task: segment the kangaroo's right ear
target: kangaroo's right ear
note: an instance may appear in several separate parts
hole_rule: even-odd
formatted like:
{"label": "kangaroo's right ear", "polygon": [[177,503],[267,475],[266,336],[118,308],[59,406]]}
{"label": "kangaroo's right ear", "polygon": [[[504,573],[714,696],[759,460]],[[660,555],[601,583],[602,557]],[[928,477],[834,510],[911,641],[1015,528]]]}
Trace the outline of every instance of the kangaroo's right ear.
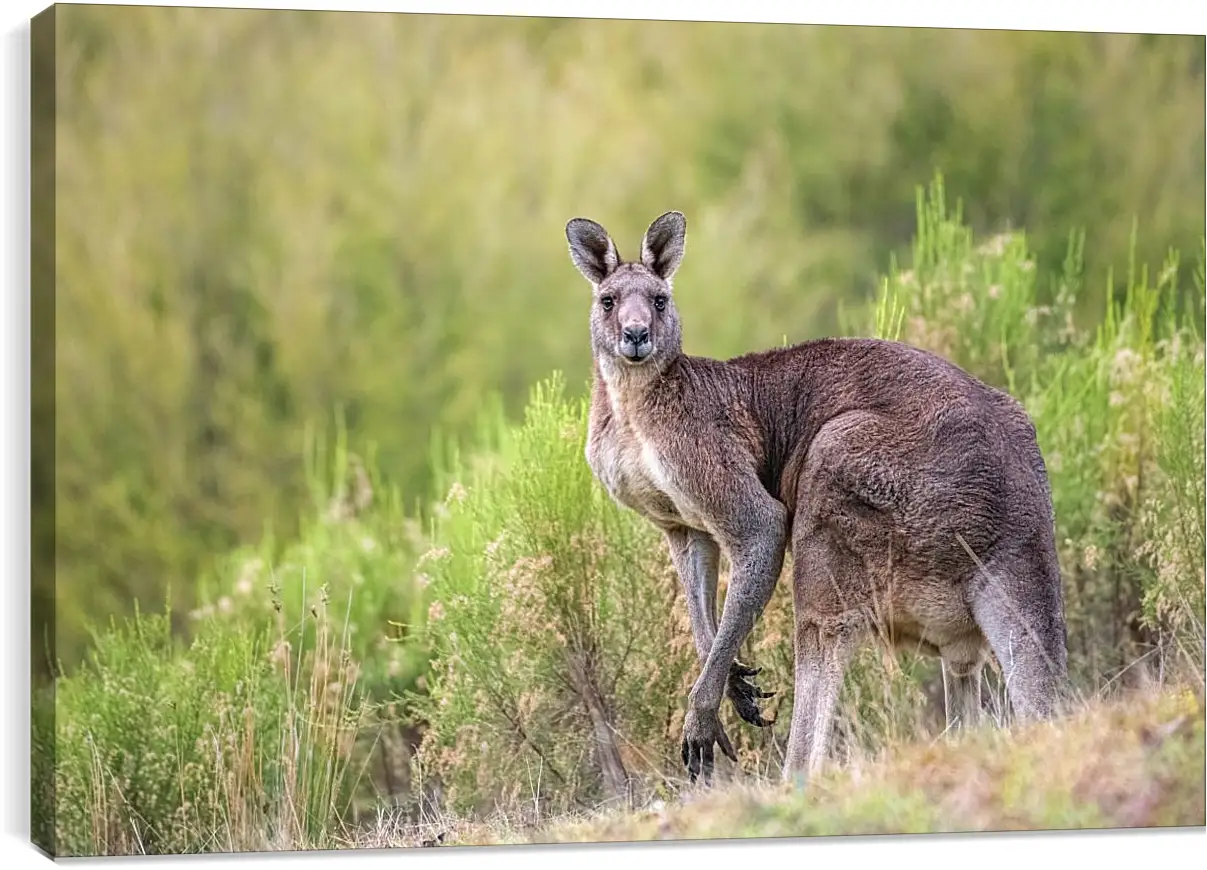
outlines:
{"label": "kangaroo's right ear", "polygon": [[566,235],[569,242],[571,259],[580,272],[593,284],[598,285],[620,265],[620,258],[615,245],[605,229],[599,223],[583,218],[576,218],[569,221],[566,227]]}

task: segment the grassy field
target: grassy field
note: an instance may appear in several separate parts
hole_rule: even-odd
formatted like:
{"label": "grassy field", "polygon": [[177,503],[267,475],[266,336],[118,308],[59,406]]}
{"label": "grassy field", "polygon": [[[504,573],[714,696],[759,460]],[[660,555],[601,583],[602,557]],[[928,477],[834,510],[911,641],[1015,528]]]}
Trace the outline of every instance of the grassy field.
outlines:
{"label": "grassy field", "polygon": [[[35,337],[32,438],[33,839],[59,855],[107,855],[441,843],[1203,823],[1204,556],[1207,551],[1204,170],[1206,43],[1198,36],[867,28],[67,5],[34,25],[32,298]],[[679,749],[686,698],[698,670],[681,589],[659,532],[604,494],[583,458],[590,370],[587,291],[566,255],[565,222],[577,214],[601,220],[630,259],[649,220],[670,208],[688,215],[687,255],[674,283],[687,353],[719,358],[828,335],[874,335],[931,349],[1018,398],[1035,421],[1054,501],[1076,706],[1064,720],[1031,729],[945,736],[937,663],[862,649],[847,672],[835,720],[833,769],[805,793],[776,786],[793,701],[791,588],[783,581],[740,655],[760,668],[773,727],[749,729],[722,707],[744,774],[710,794],[684,789]],[[986,712],[1002,718],[1002,681],[988,674]]]}
{"label": "grassy field", "polygon": [[[1058,274],[1041,273],[1022,233],[976,238],[938,180],[918,192],[915,241],[907,262],[883,275],[876,304],[847,312],[847,332],[899,338],[937,351],[1020,398],[1034,419],[1051,478],[1069,632],[1070,675],[1078,702],[1060,721],[1023,730],[944,736],[935,662],[863,649],[848,671],[836,715],[835,769],[803,793],[775,786],[791,711],[791,590],[783,581],[741,654],[779,694],[768,706],[776,724],[761,731],[740,725],[727,704],[721,710],[746,775],[712,794],[685,791],[678,749],[686,699],[696,668],[682,596],[662,541],[648,522],[610,501],[583,460],[587,404],[556,373],[532,387],[522,421],[509,422],[500,402],[482,403],[474,449],[435,448],[427,455],[440,493],[418,520],[378,471],[378,456],[351,452],[342,429],[330,444],[315,430],[306,439],[312,509],[297,538],[229,552],[189,613],[149,612],[95,627],[85,659],[36,695],[33,713],[34,839],[61,855],[221,851],[441,842],[782,835],[900,831],[1203,824],[1203,753],[1205,480],[1204,247],[1191,256],[1188,283],[1176,251],[1151,271],[1133,257],[1122,268],[1127,280],[1092,329],[1078,328],[1071,316],[1084,282],[1078,233]],[[600,734],[624,771],[629,809],[618,810],[615,784],[602,774]],[[1002,683],[990,673],[986,711],[1002,718]]]}
{"label": "grassy field", "polygon": [[849,758],[804,787],[734,773],[731,782],[672,801],[656,798],[640,809],[602,810],[525,825],[505,816],[478,822],[436,817],[392,827],[388,816],[362,835],[355,845],[396,846],[594,842],[819,836],[873,834],[1191,826],[1205,825],[1204,711],[1202,698],[1190,692],[1140,692],[1127,697],[1085,704],[1062,721],[1009,731],[989,728],[885,747],[874,756]]}

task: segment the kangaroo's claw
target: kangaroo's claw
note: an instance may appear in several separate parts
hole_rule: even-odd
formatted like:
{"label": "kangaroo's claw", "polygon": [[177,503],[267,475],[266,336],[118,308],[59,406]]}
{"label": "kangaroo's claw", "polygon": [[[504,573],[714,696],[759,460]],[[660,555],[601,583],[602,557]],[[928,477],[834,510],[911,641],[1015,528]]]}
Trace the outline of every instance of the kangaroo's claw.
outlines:
{"label": "kangaroo's claw", "polygon": [[735,673],[737,676],[747,678],[756,676],[761,672],[761,668],[747,666],[735,660],[731,668],[731,673]]}
{"label": "kangaroo's claw", "polygon": [[758,700],[773,697],[775,693],[761,690],[750,678],[758,674],[761,669],[748,667],[736,661],[731,668],[728,683],[728,694],[739,716],[748,723],[760,727],[769,726],[774,720],[767,720],[762,716],[757,704]]}

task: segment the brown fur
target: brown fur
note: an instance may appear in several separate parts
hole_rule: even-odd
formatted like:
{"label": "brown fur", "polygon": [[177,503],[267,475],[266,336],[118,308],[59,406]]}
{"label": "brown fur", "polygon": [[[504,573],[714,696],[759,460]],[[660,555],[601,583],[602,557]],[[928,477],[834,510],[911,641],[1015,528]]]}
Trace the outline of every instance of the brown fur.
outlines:
{"label": "brown fur", "polygon": [[[684,355],[670,281],[684,253],[685,220],[672,211],[650,224],[637,263],[623,263],[604,228],[580,218],[566,225],[572,259],[594,288],[591,325],[595,370],[586,458],[609,494],[662,528],[683,584],[701,667],[684,724],[683,756],[690,773],[711,775],[714,744],[735,759],[717,712],[726,694],[745,721],[762,725],[753,670],[736,661],[736,653],[768,601],[790,545],[793,558],[796,672],[793,718],[784,775],[815,770],[821,763],[844,667],[856,645],[874,634],[893,645],[906,645],[942,656],[949,724],[970,724],[980,716],[980,669],[990,649],[1002,665],[1012,706],[1019,716],[1051,715],[1066,673],[1066,636],[1048,481],[1033,426],[1020,404],[939,357],[904,344],[873,339],[824,339],[721,361]],[[716,571],[722,550],[731,562],[730,582],[719,625],[716,618]]]}

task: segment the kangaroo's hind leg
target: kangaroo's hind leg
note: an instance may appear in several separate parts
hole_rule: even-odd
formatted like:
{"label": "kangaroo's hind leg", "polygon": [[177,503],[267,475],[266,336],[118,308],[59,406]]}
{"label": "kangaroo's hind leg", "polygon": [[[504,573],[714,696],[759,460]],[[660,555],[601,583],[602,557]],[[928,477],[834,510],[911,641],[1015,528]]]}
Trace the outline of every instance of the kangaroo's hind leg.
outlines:
{"label": "kangaroo's hind leg", "polygon": [[853,411],[828,421],[812,440],[801,474],[792,533],[796,669],[792,724],[783,777],[815,773],[825,760],[833,716],[847,663],[860,642],[870,634],[876,596],[890,585],[894,532],[891,504],[898,486],[892,466],[884,462],[885,454],[897,441],[897,434],[874,414]]}
{"label": "kangaroo's hind leg", "polygon": [[850,584],[844,575],[859,568],[846,554],[836,548],[830,531],[823,528],[811,534],[797,537],[794,543],[795,674],[793,708],[788,748],[782,773],[785,780],[798,775],[810,776],[819,770],[826,759],[833,718],[846,667],[855,649],[868,632],[866,616],[860,609],[835,608],[833,592]]}
{"label": "kangaroo's hind leg", "polygon": [[1015,715],[1021,719],[1047,718],[1057,713],[1057,707],[1066,688],[1067,672],[1067,647],[1059,575],[1054,555],[1040,554],[998,556],[981,568],[971,602],[976,621],[988,640],[1000,664],[1008,698]]}
{"label": "kangaroo's hind leg", "polygon": [[795,680],[793,710],[788,748],[783,769],[783,779],[789,779],[797,774],[812,775],[820,769],[826,758],[834,713],[846,667],[859,639],[858,627],[852,624],[819,622],[808,619],[797,623],[795,641]]}

